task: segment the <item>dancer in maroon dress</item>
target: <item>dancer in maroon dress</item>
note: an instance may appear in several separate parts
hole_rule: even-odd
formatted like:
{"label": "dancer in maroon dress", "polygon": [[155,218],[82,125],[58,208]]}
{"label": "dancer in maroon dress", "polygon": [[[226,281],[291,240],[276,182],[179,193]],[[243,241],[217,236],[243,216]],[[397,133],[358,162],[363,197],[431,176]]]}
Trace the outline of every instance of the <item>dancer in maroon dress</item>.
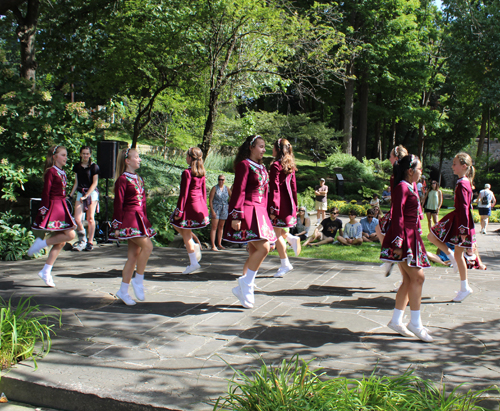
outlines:
{"label": "dancer in maroon dress", "polygon": [[56,145],[49,148],[46,158],[42,199],[38,214],[32,227],[33,230],[44,230],[58,233],[45,240],[38,237],[28,251],[28,256],[32,256],[40,251],[49,245],[52,245],[49,255],[43,268],[38,274],[41,279],[50,287],[55,287],[51,273],[52,268],[60,252],[66,243],[74,239],[76,223],[69,210],[66,203],[66,190],[67,180],[66,173],[61,169],[66,165],[67,159],[67,151],[65,147]]}
{"label": "dancer in maroon dress", "polygon": [[261,136],[254,135],[248,137],[240,147],[234,163],[235,171],[235,177],[232,195],[229,205],[229,213],[226,226],[225,239],[232,243],[249,243],[249,256],[246,264],[248,268],[245,275],[238,279],[238,286],[233,289],[233,294],[237,297],[244,308],[253,308],[254,302],[254,283],[257,272],[270,250],[270,242],[276,242],[276,237],[268,213],[267,206],[269,178],[266,170],[262,163],[262,159],[265,152],[265,142]]}
{"label": "dancer in maroon dress", "polygon": [[[379,221],[379,225],[376,226],[375,229],[377,236],[381,244],[383,243],[385,234],[387,231],[391,223],[392,207],[394,202],[391,196],[391,204],[390,209]],[[404,157],[408,155],[408,152],[404,146],[400,145],[395,147],[391,151],[389,156],[389,160],[394,168],[394,164]],[[389,276],[393,267],[393,263],[385,263],[381,265],[386,276]],[[394,189],[394,172],[390,178],[390,182],[391,194]]]}
{"label": "dancer in maroon dress", "polygon": [[189,265],[182,274],[189,274],[200,268],[198,261],[202,259],[199,245],[194,242],[192,236],[192,230],[206,227],[209,223],[206,191],[205,172],[202,151],[197,147],[193,147],[188,150],[186,157],[186,161],[189,166],[183,173],[181,178],[180,193],[178,200],[177,207],[170,219],[170,222],[183,238],[190,261]]}
{"label": "dancer in maroon dress", "polygon": [[[457,184],[455,188],[455,195],[454,202],[455,210],[451,212],[441,219],[431,230],[427,238],[440,249],[447,254],[453,266],[455,272],[460,273],[461,287],[452,301],[458,302],[462,301],[470,295],[473,291],[468,284],[467,267],[463,254],[465,249],[473,249],[476,243],[475,232],[472,210],[473,181],[475,172],[470,155],[466,153],[462,152],[457,154],[453,160],[452,168],[454,173],[458,178]],[[453,253],[446,244],[446,242],[454,244],[455,248]]]}
{"label": "dancer in maroon dress", "polygon": [[[420,211],[420,200],[414,183],[419,180],[422,173],[422,166],[417,156],[409,155],[398,161],[394,168],[394,190],[392,190],[392,221],[385,236],[380,256],[381,260],[393,263],[398,263],[403,276],[403,281],[397,293],[394,313],[388,327],[404,336],[416,336],[426,342],[431,342],[432,338],[422,324],[420,313],[422,287],[425,279],[423,269],[430,266],[421,236]],[[409,301],[411,312],[411,319],[407,327],[402,322],[405,309]]]}
{"label": "dancer in maroon dress", "polygon": [[[131,282],[136,298],[141,301],[145,301],[144,288],[144,274],[147,263],[153,249],[151,238],[156,234],[147,217],[146,202],[146,194],[143,179],[134,172],[140,167],[141,160],[138,152],[134,149],[129,148],[120,151],[117,161],[114,192],[115,196],[112,227],[115,231],[109,235],[115,240],[128,240],[128,258],[122,271],[122,282],[116,296],[127,305],[135,305],[136,303],[129,294],[128,290]],[[134,269],[137,271],[133,279]]]}
{"label": "dancer in maroon dress", "polygon": [[270,218],[277,238],[276,244],[276,248],[280,257],[281,265],[274,277],[282,277],[293,268],[287,256],[285,239],[290,243],[296,255],[299,255],[301,250],[300,238],[287,233],[285,229],[295,226],[297,219],[297,189],[295,175],[296,169],[292,146],[287,139],[278,139],[273,146],[273,155],[275,160],[272,164],[270,169],[269,186],[269,194],[268,205]]}

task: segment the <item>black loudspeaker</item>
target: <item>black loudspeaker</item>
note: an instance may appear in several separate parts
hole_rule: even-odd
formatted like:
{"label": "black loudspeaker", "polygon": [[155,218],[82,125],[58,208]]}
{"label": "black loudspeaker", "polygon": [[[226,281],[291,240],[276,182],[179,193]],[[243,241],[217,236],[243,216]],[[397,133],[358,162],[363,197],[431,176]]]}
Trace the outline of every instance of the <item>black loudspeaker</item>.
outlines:
{"label": "black loudspeaker", "polygon": [[100,170],[100,178],[110,179],[114,178],[116,167],[117,158],[119,149],[119,141],[100,141],[98,148],[98,163]]}

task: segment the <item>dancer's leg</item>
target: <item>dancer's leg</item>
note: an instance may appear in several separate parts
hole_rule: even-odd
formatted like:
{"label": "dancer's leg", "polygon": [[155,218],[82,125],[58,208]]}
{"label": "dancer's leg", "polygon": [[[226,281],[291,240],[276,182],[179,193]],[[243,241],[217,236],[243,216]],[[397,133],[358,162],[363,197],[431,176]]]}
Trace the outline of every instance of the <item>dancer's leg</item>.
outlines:
{"label": "dancer's leg", "polygon": [[140,249],[136,259],[136,271],[142,275],[144,274],[147,263],[150,256],[153,250],[153,245],[151,239],[147,237],[137,237],[139,238],[134,238],[129,241],[129,246],[131,241],[135,245]]}

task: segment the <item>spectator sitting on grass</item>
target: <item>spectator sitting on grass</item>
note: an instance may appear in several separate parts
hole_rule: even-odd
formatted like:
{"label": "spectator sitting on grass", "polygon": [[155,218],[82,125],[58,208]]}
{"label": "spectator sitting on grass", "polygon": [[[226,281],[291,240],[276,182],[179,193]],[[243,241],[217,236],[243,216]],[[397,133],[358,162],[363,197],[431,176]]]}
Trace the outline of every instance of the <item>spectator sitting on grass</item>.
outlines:
{"label": "spectator sitting on grass", "polygon": [[344,245],[359,245],[363,242],[362,235],[362,228],[360,223],[356,221],[357,212],[354,210],[349,211],[349,222],[345,225],[344,236],[340,235],[337,238],[340,243]]}
{"label": "spectator sitting on grass", "polygon": [[376,206],[372,208],[372,210],[374,214],[374,218],[378,219],[379,220],[383,218],[384,216],[384,215],[381,210],[380,207]]}
{"label": "spectator sitting on grass", "polygon": [[379,194],[374,194],[372,200],[370,202],[370,206],[373,207],[379,207],[380,205],[380,201],[378,195]]}
{"label": "spectator sitting on grass", "polygon": [[385,190],[383,190],[382,194],[382,198],[384,203],[390,203],[391,201],[391,188],[390,186]]}
{"label": "spectator sitting on grass", "polygon": [[375,218],[375,213],[373,209],[369,209],[367,212],[367,216],[361,219],[360,222],[362,229],[362,238],[363,242],[377,242],[379,241],[375,231],[375,229],[379,222],[377,218]]}
{"label": "spectator sitting on grass", "polygon": [[[310,246],[314,245],[317,246],[329,243],[334,242],[336,234],[339,232],[339,236],[342,235],[342,221],[338,217],[339,211],[337,207],[333,207],[330,211],[330,216],[324,219],[318,227],[314,231],[313,235],[307,239],[303,246]],[[320,240],[316,243],[312,243],[317,240]]]}

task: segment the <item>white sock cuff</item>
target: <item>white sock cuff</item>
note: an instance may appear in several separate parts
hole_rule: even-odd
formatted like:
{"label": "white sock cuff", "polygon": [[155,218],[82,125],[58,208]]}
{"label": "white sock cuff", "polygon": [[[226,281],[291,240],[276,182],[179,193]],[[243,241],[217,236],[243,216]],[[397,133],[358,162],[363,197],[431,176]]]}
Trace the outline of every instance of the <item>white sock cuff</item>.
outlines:
{"label": "white sock cuff", "polygon": [[188,254],[190,261],[190,265],[194,265],[198,263],[197,262],[196,253],[194,252],[192,253],[188,253]]}

